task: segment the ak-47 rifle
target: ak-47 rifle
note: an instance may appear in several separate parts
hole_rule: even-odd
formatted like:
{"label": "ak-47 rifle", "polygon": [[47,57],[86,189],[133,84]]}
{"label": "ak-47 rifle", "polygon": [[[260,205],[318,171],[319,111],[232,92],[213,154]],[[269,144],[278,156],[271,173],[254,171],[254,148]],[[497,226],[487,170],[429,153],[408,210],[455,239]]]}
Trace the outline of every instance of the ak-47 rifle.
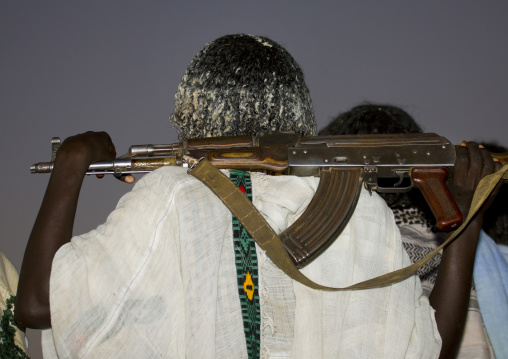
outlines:
{"label": "ak-47 rifle", "polygon": [[[112,174],[118,177],[127,174],[146,173],[163,166],[186,166],[191,158],[198,159],[205,158],[217,168],[262,171],[272,174],[285,174],[301,176],[320,176],[320,182],[314,197],[306,210],[295,223],[279,236],[297,267],[302,268],[324,251],[342,231],[354,211],[362,184],[370,191],[374,190],[385,193],[406,192],[414,188],[420,189],[437,220],[437,227],[442,230],[451,230],[462,222],[463,217],[445,183],[453,170],[455,159],[455,147],[445,138],[432,133],[381,135],[360,135],[313,137],[305,138],[293,133],[282,133],[262,132],[254,136],[239,136],[193,139],[178,143],[165,145],[132,145],[128,153],[113,160],[90,164],[88,175]],[[54,159],[61,141],[57,138],[52,138],[52,161],[31,165],[31,173],[48,173],[52,171]],[[508,153],[494,156],[506,162]]]}

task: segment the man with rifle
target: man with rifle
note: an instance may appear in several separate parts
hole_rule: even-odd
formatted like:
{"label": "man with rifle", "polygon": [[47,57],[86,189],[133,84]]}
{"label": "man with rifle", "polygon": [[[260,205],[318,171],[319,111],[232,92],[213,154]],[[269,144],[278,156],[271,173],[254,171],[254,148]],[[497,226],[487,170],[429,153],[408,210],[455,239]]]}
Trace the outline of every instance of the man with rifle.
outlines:
{"label": "man with rifle", "polygon": [[[428,205],[419,190],[401,193],[379,193],[393,212],[395,219],[400,231],[403,244],[413,262],[417,262],[426,256],[447,239],[448,232],[437,230],[435,220]],[[398,106],[374,103],[362,103],[339,115],[325,127],[319,131],[319,136],[344,136],[356,134],[372,134],[423,133],[422,129],[410,115]],[[460,314],[457,324],[460,320],[464,320],[460,344],[457,349],[458,357],[492,358],[492,351],[479,308],[476,290],[472,285],[470,298],[460,297],[463,301],[467,300],[469,305],[467,315]],[[438,254],[417,271],[425,295],[438,294],[440,291],[433,291],[442,254]],[[449,317],[436,313],[437,321],[450,321]],[[473,269],[473,265],[469,264],[463,273],[470,273]],[[435,307],[434,301],[436,297],[429,297],[431,305]],[[476,245],[472,240],[470,250],[476,250]]]}
{"label": "man with rifle", "polygon": [[[286,276],[256,244],[240,222],[205,185],[178,167],[164,167],[142,178],[130,193],[124,196],[105,224],[88,234],[71,238],[75,211],[82,180],[91,163],[113,159],[116,153],[109,136],[104,133],[89,132],[66,139],[57,152],[49,184],[25,252],[16,303],[16,319],[24,326],[44,329],[43,344],[46,357],[135,358],[170,357],[266,358],[271,357],[311,358],[328,357],[437,357],[440,352],[442,335],[444,355],[455,351],[461,320],[466,310],[459,297],[468,296],[470,283],[466,270],[474,258],[473,246],[481,220],[481,213],[460,238],[448,247],[443,258],[434,309],[452,321],[440,323],[438,334],[433,312],[416,276],[374,289],[332,292],[314,290]],[[270,39],[247,35],[228,35],[211,42],[191,61],[178,89],[172,121],[180,130],[180,139],[256,134],[261,131],[291,131],[307,137],[314,134],[315,124],[310,97],[300,68],[286,50]],[[411,263],[404,250],[391,212],[379,197],[362,189],[354,213],[336,241],[301,272],[319,284],[335,287],[344,287],[406,266]],[[319,180],[315,177],[275,176],[230,170],[224,172],[253,203],[275,232],[281,233],[303,213],[315,193]],[[478,180],[496,169],[488,152],[469,142],[458,150],[458,161],[451,189],[460,208],[466,212]],[[123,177],[129,183],[133,177]]]}

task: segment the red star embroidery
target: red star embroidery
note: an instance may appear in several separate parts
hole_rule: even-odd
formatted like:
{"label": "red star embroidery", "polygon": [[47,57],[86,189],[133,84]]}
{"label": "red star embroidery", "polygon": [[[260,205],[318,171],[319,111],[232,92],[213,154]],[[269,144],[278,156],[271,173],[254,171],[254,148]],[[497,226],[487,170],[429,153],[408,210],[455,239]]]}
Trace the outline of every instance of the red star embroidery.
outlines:
{"label": "red star embroidery", "polygon": [[243,185],[244,184],[240,184],[240,185],[239,189],[244,193],[246,193],[246,191]]}

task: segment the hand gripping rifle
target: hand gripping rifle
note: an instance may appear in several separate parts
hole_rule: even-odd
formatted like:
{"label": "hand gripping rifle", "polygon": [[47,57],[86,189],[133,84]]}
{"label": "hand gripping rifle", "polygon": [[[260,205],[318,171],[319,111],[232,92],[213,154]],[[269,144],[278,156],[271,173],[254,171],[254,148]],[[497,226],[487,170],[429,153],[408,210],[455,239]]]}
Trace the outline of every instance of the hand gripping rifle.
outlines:
{"label": "hand gripping rifle", "polygon": [[[407,192],[414,187],[420,189],[437,220],[437,228],[446,231],[457,227],[462,221],[463,217],[446,185],[446,181],[452,172],[455,160],[455,147],[445,138],[432,133],[380,135],[359,135],[312,137],[305,138],[293,133],[261,132],[254,136],[239,136],[193,139],[178,143],[165,145],[132,145],[128,153],[113,160],[90,164],[88,175],[112,174],[117,177],[127,174],[146,173],[163,166],[187,166],[189,158],[206,159],[217,168],[262,171],[271,174],[286,174],[300,176],[320,176],[320,182],[314,197],[305,211],[296,222],[279,236],[297,268],[304,267],[330,246],[346,225],[355,208],[362,184],[370,191],[374,190],[383,193]],[[52,171],[54,161],[60,142],[59,138],[52,138],[52,161],[31,165],[31,173],[48,173]],[[506,162],[508,154],[492,155]]]}

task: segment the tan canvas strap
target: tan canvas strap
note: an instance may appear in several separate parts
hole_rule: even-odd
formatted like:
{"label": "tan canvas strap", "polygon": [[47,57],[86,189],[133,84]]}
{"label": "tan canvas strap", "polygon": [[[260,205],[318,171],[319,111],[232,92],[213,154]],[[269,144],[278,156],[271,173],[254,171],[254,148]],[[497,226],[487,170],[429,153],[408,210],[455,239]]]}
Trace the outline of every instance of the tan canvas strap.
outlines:
{"label": "tan canvas strap", "polygon": [[504,179],[508,181],[508,165],[504,166],[501,170],[482,179],[474,195],[471,207],[468,216],[461,226],[440,246],[419,261],[409,266],[347,287],[339,288],[327,287],[314,282],[307,277],[296,268],[282,244],[278,236],[255,207],[239,189],[221,172],[206,160],[201,160],[190,169],[189,173],[200,180],[212,190],[238,219],[256,242],[265,252],[275,265],[293,279],[311,288],[327,291],[366,289],[389,285],[407,278],[413,274],[444,247],[461,233],[499,182]]}

